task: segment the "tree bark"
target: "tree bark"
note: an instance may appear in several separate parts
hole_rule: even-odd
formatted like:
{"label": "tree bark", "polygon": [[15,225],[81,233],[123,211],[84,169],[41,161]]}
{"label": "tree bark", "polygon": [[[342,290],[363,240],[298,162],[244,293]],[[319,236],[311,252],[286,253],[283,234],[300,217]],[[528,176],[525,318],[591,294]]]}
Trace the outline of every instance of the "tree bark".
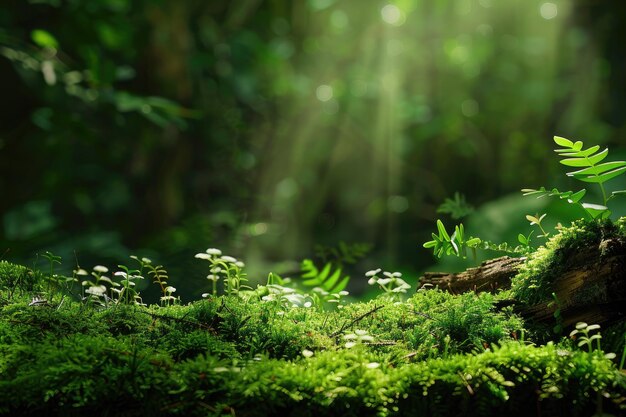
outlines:
{"label": "tree bark", "polygon": [[[523,300],[511,300],[515,310],[526,318],[536,322],[555,323],[555,313],[558,309],[559,323],[564,327],[569,327],[581,321],[591,324],[608,324],[625,319],[626,303],[626,241],[616,238],[602,240],[599,244],[580,248],[563,254],[563,263],[555,266],[559,271],[551,289],[556,296],[556,302],[549,300],[531,306]],[[510,287],[511,278],[516,275],[519,266],[524,262],[525,258],[500,257],[483,263],[478,268],[471,268],[461,273],[426,273],[421,279],[421,285],[429,284],[452,293],[493,291]]]}
{"label": "tree bark", "polygon": [[511,282],[511,278],[516,275],[518,266],[524,262],[525,258],[514,258],[507,256],[501,257],[483,262],[480,266],[458,273],[432,272],[426,272],[424,276],[420,278],[421,287],[425,285],[438,287],[443,290],[456,294],[468,291],[482,292],[486,291],[493,292],[497,290],[510,288]]}

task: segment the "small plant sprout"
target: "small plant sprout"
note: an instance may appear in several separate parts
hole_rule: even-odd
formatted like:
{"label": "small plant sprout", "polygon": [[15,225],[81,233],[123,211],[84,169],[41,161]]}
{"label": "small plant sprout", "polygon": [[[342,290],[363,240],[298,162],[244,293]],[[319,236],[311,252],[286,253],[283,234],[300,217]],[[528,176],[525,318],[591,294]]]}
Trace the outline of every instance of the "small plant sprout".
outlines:
{"label": "small plant sprout", "polygon": [[139,270],[130,269],[123,265],[117,265],[123,271],[117,271],[114,275],[122,278],[121,282],[121,289],[115,288],[111,290],[118,294],[118,303],[142,305],[143,304],[139,293],[135,288],[136,284],[136,280],[145,278],[139,274]]}
{"label": "small plant sprout", "polygon": [[160,298],[161,304],[167,306],[175,304],[180,299],[171,295],[176,291],[175,287],[168,285],[169,276],[165,268],[161,265],[156,266],[152,265],[152,261],[148,258],[143,257],[141,259],[134,255],[130,257],[140,263],[139,275],[143,275],[143,270],[148,269],[148,274],[152,277],[153,283],[158,284],[162,294]]}
{"label": "small plant sprout", "polygon": [[373,336],[369,335],[367,331],[359,329],[355,329],[354,332],[343,334],[343,338],[346,342],[345,347],[349,349],[357,345],[365,343],[370,343],[374,341]]}
{"label": "small plant sprout", "polygon": [[213,296],[217,296],[217,282],[222,276],[224,279],[224,290],[227,295],[238,295],[241,289],[252,289],[242,284],[247,282],[246,275],[243,271],[244,263],[231,256],[223,255],[221,250],[214,248],[208,248],[205,252],[196,254],[195,257],[196,258],[208,261],[210,265],[209,268],[210,274],[206,277],[211,283],[212,292],[203,294],[203,297]]}
{"label": "small plant sprout", "polygon": [[173,296],[173,293],[176,292],[176,288],[171,286],[166,286],[163,291],[164,295],[160,297],[161,304],[169,305],[173,305],[173,304],[180,300]]}
{"label": "small plant sprout", "polygon": [[47,291],[49,295],[50,301],[52,300],[54,293],[59,282],[59,276],[54,273],[54,265],[56,264],[60,265],[62,258],[48,251],[46,251],[42,256],[48,260],[49,264],[49,275],[47,276],[48,286]]}
{"label": "small plant sprout", "polygon": [[[597,342],[597,350],[601,352],[601,344],[600,340],[602,337],[599,333],[592,335],[589,334],[596,330],[600,330],[600,325],[595,324],[589,325],[583,322],[578,322],[576,325],[574,330],[570,333],[570,337],[575,340],[578,340],[577,347],[582,347],[587,346],[589,353],[593,352],[593,341],[596,340]],[[615,354],[611,354],[613,359]]]}
{"label": "small plant sprout", "polygon": [[450,236],[441,220],[437,220],[437,224],[438,234],[432,233],[431,236],[434,239],[423,244],[423,247],[428,248],[433,248],[434,254],[440,258],[444,255],[455,255],[463,258],[467,258],[467,248],[470,248],[474,252],[477,247],[483,243],[481,239],[473,237],[466,237],[464,227],[462,223],[456,226],[454,233]]}
{"label": "small plant sprout", "polygon": [[530,248],[530,244],[532,236],[534,232],[532,229],[528,235],[521,234],[523,233],[518,234],[518,240],[522,245],[528,249]]}
{"label": "small plant sprout", "polygon": [[344,307],[345,302],[346,301],[342,299],[350,293],[344,290],[334,293],[329,292],[324,289],[320,287],[314,287],[309,294],[312,299],[315,306],[321,309],[324,307],[324,303],[335,304],[339,310]]}
{"label": "small plant sprout", "polygon": [[115,282],[114,282],[108,277],[103,275],[109,271],[105,266],[97,265],[93,267],[91,275],[95,280],[83,280],[81,284],[83,287],[87,287],[83,293],[89,294],[82,299],[100,306],[108,306],[107,288],[103,283],[108,283],[112,288],[121,285]]}
{"label": "small plant sprout", "polygon": [[309,308],[313,306],[314,302],[313,298],[305,294],[298,293],[295,289],[275,284],[268,284],[266,287],[269,293],[261,297],[261,300],[265,302],[275,302],[284,307],[291,308],[295,308],[299,307],[304,308]]}
{"label": "small plant sprout", "polygon": [[403,275],[399,272],[390,272],[384,271],[382,274],[382,279],[379,275],[382,269],[378,269],[369,271],[365,274],[368,278],[368,284],[373,285],[378,284],[385,294],[394,298],[405,292],[412,287],[400,277]]}
{"label": "small plant sprout", "polygon": [[544,214],[540,215],[536,214],[535,216],[530,215],[526,215],[526,219],[529,221],[531,226],[536,225],[540,230],[542,234],[537,236],[540,238],[546,238],[546,240],[549,235],[549,232],[546,232],[541,223],[546,216],[545,212]]}

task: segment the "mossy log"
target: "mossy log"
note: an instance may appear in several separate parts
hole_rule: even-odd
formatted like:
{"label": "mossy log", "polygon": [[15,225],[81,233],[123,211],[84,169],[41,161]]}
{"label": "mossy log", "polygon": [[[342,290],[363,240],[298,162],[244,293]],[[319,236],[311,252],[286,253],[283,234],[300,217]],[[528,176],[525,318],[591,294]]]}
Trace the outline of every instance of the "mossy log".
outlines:
{"label": "mossy log", "polygon": [[465,271],[457,273],[433,272],[426,272],[424,276],[420,278],[420,285],[434,286],[455,294],[462,293],[468,291],[482,292],[486,291],[493,292],[497,290],[510,288],[511,282],[511,278],[517,274],[517,268],[526,258],[515,258],[507,256],[497,258],[483,262],[480,266],[474,268],[470,268]]}
{"label": "mossy log", "polygon": [[[555,279],[551,284],[551,291],[557,298],[530,305],[523,300],[512,300],[516,311],[525,317],[535,322],[555,323],[555,313],[558,308],[563,326],[568,327],[578,322],[601,324],[608,324],[624,319],[626,310],[626,241],[619,238],[603,239],[600,244],[582,247],[575,251],[568,251],[561,264],[554,266],[559,269]],[[471,290],[478,292],[509,288],[513,277],[517,274],[517,270],[524,262],[525,258],[502,257],[482,263],[478,268],[471,268],[463,272],[450,274],[442,273],[426,273],[421,279],[421,285],[430,284],[453,293],[460,293]]]}

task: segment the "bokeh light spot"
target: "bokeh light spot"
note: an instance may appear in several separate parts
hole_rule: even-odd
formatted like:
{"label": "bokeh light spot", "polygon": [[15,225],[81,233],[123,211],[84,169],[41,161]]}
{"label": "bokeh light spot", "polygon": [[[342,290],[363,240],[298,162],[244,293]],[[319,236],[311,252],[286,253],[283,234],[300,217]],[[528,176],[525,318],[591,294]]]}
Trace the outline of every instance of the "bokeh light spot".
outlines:
{"label": "bokeh light spot", "polygon": [[401,10],[397,6],[390,4],[386,4],[381,10],[381,15],[383,20],[387,23],[394,25],[401,25],[403,22],[403,16]]}
{"label": "bokeh light spot", "polygon": [[478,114],[479,110],[479,106],[477,102],[473,99],[469,99],[462,102],[461,106],[461,110],[464,116],[468,117],[472,117]]}
{"label": "bokeh light spot", "polygon": [[267,233],[268,229],[268,224],[264,222],[260,222],[250,226],[250,233],[254,236],[258,236]]}
{"label": "bokeh light spot", "polygon": [[547,20],[548,20],[552,19],[556,17],[558,12],[557,5],[553,3],[547,2],[543,3],[540,7],[540,13],[543,18]]}
{"label": "bokeh light spot", "polygon": [[318,86],[316,90],[316,95],[317,99],[323,102],[327,102],[333,98],[333,88],[328,85],[325,84]]}
{"label": "bokeh light spot", "polygon": [[388,203],[388,207],[390,211],[397,213],[402,213],[406,211],[409,207],[409,203],[407,198],[399,195],[389,196]]}
{"label": "bokeh light spot", "polygon": [[333,26],[338,29],[344,29],[348,27],[349,23],[348,15],[343,11],[341,10],[335,10],[331,15],[330,19]]}

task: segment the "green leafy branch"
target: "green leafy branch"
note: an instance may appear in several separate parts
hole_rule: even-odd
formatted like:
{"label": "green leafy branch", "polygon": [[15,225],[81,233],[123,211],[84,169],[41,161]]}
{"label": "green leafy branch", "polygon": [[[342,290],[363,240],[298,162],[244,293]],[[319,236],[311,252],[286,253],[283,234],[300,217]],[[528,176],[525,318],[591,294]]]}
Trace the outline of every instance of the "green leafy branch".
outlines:
{"label": "green leafy branch", "polygon": [[608,218],[611,212],[606,205],[610,200],[621,194],[626,194],[626,190],[613,191],[608,197],[604,183],[626,172],[626,161],[601,162],[608,156],[608,148],[600,151],[600,146],[596,145],[583,150],[583,141],[574,142],[566,138],[555,136],[552,140],[562,148],[554,150],[563,159],[559,162],[567,167],[583,168],[566,174],[582,182],[598,184],[602,195],[602,204],[594,204],[582,202],[587,190],[583,189],[576,192],[570,191],[560,191],[555,188],[549,190],[544,187],[537,189],[521,189],[524,196],[534,196],[541,198],[546,196],[555,197],[565,200],[569,203],[579,205],[592,219],[599,218]]}
{"label": "green leafy branch", "polygon": [[520,245],[512,247],[507,242],[498,244],[475,237],[470,236],[466,237],[463,224],[456,225],[452,235],[449,234],[441,220],[437,220],[437,224],[438,234],[432,233],[432,240],[422,244],[426,248],[432,248],[435,255],[440,258],[444,255],[455,255],[465,259],[467,256],[467,249],[471,249],[475,258],[475,249],[480,249],[512,253],[526,253],[528,249],[527,245],[523,246]]}

